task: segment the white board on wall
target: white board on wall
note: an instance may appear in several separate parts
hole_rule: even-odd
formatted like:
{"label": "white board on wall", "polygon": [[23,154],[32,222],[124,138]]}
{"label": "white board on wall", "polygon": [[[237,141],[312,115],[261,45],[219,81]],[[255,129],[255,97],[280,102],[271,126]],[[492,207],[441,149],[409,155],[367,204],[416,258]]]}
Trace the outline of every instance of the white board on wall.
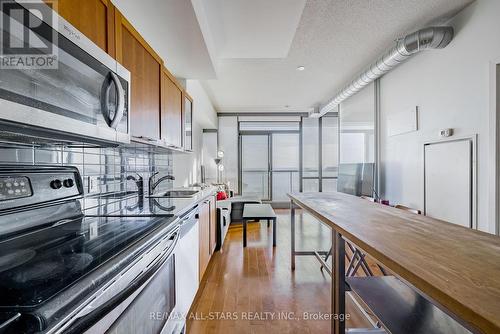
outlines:
{"label": "white board on wall", "polygon": [[431,217],[467,227],[473,227],[473,141],[469,139],[433,143],[424,145],[424,173],[425,191],[424,208],[425,214]]}
{"label": "white board on wall", "polygon": [[388,136],[394,136],[406,133],[413,132],[418,130],[418,107],[414,108],[416,109],[400,112],[390,116],[387,121],[388,132]]}

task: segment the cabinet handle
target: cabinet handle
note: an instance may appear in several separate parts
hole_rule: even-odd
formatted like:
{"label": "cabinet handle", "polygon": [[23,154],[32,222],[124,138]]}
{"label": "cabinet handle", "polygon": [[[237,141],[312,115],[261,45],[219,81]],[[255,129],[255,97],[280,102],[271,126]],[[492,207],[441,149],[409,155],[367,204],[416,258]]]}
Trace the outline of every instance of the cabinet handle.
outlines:
{"label": "cabinet handle", "polygon": [[145,140],[149,141],[150,142],[155,142],[158,140],[150,137],[142,136],[134,136],[134,138]]}

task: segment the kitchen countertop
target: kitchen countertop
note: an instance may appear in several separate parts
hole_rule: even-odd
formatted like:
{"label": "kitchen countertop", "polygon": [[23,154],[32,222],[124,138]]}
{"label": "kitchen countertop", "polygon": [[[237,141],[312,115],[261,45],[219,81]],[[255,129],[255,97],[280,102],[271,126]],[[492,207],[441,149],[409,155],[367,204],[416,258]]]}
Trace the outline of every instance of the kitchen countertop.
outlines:
{"label": "kitchen countertop", "polygon": [[[181,216],[187,212],[193,207],[206,199],[210,196],[214,195],[217,191],[217,187],[209,186],[198,193],[194,196],[190,198],[154,198],[161,201],[158,202],[163,205],[171,203],[171,205],[175,206],[174,215]],[[190,190],[194,188],[182,188],[182,190]],[[177,188],[172,190],[178,190]]]}
{"label": "kitchen countertop", "polygon": [[[186,213],[192,208],[210,196],[216,194],[217,188],[212,186],[201,190],[193,197],[185,198],[153,197],[144,197],[142,202],[138,197],[137,193],[129,194],[123,197],[97,198],[86,199],[86,207],[91,207],[85,210],[85,216],[134,216],[176,216],[180,217]],[[196,188],[176,188],[175,190],[192,190]]]}
{"label": "kitchen countertop", "polygon": [[367,201],[357,197],[340,193],[294,193],[288,195],[294,203],[341,234],[392,272],[468,324],[484,333],[500,333],[500,238],[496,236],[435,219]]}

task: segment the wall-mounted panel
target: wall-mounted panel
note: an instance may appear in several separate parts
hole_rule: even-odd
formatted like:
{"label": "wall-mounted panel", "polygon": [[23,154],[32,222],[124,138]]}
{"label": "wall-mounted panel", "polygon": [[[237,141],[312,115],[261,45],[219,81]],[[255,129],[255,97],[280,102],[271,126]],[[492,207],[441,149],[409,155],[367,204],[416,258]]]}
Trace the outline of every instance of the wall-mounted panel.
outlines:
{"label": "wall-mounted panel", "polygon": [[424,187],[425,191],[424,206],[425,214],[431,217],[446,221],[466,227],[473,227],[474,219],[474,174],[473,141],[469,139],[462,140],[439,142],[424,145],[425,154],[424,158],[425,168]]}

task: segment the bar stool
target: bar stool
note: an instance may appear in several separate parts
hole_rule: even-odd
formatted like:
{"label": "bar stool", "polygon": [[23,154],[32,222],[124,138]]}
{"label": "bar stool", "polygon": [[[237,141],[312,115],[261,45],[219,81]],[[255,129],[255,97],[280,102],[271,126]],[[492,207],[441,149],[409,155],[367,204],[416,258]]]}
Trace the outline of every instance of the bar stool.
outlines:
{"label": "bar stool", "polygon": [[[361,268],[366,276],[374,276],[374,275],[368,264],[365,259],[366,255],[358,249],[351,243],[346,239],[345,243],[352,253],[351,258],[346,251],[347,261],[349,264],[345,272],[345,277],[352,277],[356,276],[357,272]],[[333,246],[331,246],[324,259],[324,262],[327,262],[332,253]],[[375,202],[374,198],[366,196],[360,196],[360,198],[367,200],[371,202]],[[383,275],[387,275],[385,271],[382,267],[378,265],[379,268]],[[322,264],[320,269],[322,270],[324,269],[324,265]]]}
{"label": "bar stool", "polygon": [[[346,251],[346,257],[349,264],[345,272],[345,277],[354,277],[357,273],[360,268],[362,269],[366,276],[373,276],[373,273],[366,261],[366,254],[363,253],[347,240],[345,240],[345,243],[352,253],[351,257]],[[324,258],[324,262],[327,262],[329,258],[332,254],[332,246],[327,253]],[[379,268],[385,276],[385,272],[379,265]],[[320,268],[321,270],[325,269],[323,263]]]}

